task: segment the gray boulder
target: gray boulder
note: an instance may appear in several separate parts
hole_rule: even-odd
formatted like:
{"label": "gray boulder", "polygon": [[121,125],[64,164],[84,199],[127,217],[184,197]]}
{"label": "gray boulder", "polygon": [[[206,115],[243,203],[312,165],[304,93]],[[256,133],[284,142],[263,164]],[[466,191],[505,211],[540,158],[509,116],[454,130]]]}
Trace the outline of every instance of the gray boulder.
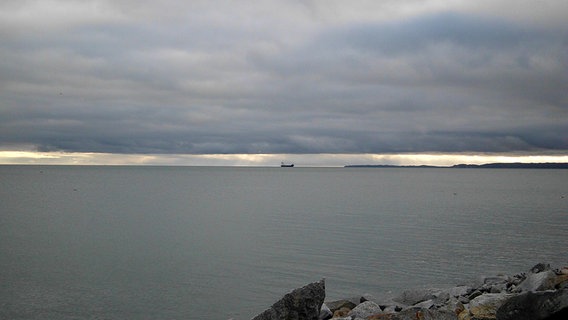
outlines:
{"label": "gray boulder", "polygon": [[497,284],[493,285],[489,288],[489,292],[492,293],[499,293],[507,291],[507,284],[505,283],[500,283],[502,284]]}
{"label": "gray boulder", "polygon": [[312,283],[288,293],[280,300],[273,304],[270,308],[253,318],[253,320],[319,320],[319,314],[325,298],[325,281],[323,278],[321,281]]}
{"label": "gray boulder", "polygon": [[407,307],[407,305],[394,301],[392,297],[384,297],[381,299],[375,300],[371,300],[378,304],[385,313],[393,312],[397,312],[402,310]]}
{"label": "gray boulder", "polygon": [[324,303],[320,309],[319,320],[325,320],[329,319],[333,317],[333,314],[329,307]]}
{"label": "gray boulder", "polygon": [[422,309],[428,309],[432,308],[435,304],[435,301],[432,299],[424,301],[418,303],[413,306],[414,307]]}
{"label": "gray boulder", "polygon": [[479,296],[483,295],[483,291],[482,293],[481,291],[477,289],[471,293],[468,297],[469,300],[472,300]]}
{"label": "gray boulder", "polygon": [[536,292],[527,292],[511,298],[504,303],[497,311],[496,316],[497,320],[541,320],[546,319],[550,320],[557,319],[568,319],[568,290],[560,290],[556,291]]}
{"label": "gray boulder", "polygon": [[340,299],[342,300],[329,301],[325,303],[332,313],[340,309],[345,308],[351,309],[355,308],[358,303],[355,303],[349,299]]}
{"label": "gray boulder", "polygon": [[526,278],[516,289],[517,292],[530,291],[542,291],[551,290],[555,287],[557,280],[557,275],[552,270],[548,270],[542,272],[529,274]]}
{"label": "gray boulder", "polygon": [[550,264],[540,263],[537,264],[531,268],[529,272],[534,273],[539,273],[545,271],[551,270]]}
{"label": "gray boulder", "polygon": [[457,315],[464,311],[465,307],[463,303],[458,299],[460,298],[452,297],[445,304],[441,306],[438,310],[443,311],[448,311],[452,313]]}
{"label": "gray boulder", "polygon": [[474,290],[469,286],[458,286],[456,287],[449,288],[445,290],[444,291],[445,293],[446,291],[450,298],[453,297],[467,296]]}
{"label": "gray boulder", "polygon": [[470,302],[469,307],[469,311],[473,319],[495,319],[496,313],[499,308],[508,300],[514,295],[508,294],[501,294],[503,293],[495,294],[488,293],[477,297]]}
{"label": "gray boulder", "polygon": [[369,301],[365,301],[357,306],[349,312],[348,316],[350,316],[353,318],[360,318],[364,319],[370,316],[382,313],[382,309],[375,302]]}

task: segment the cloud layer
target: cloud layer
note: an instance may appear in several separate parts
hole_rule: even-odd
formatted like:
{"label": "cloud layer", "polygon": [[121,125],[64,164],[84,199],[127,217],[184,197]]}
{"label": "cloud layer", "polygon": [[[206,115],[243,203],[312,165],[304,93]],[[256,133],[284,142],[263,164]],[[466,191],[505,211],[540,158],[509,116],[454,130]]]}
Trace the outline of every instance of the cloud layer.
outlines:
{"label": "cloud layer", "polygon": [[474,7],[465,1],[268,1],[260,3],[227,1],[167,1],[163,2],[99,1],[2,1],[0,11],[0,149],[8,150],[31,146],[41,152],[53,151],[134,154],[200,154],[437,153],[476,152],[561,154],[568,152],[568,25],[558,12],[568,12],[565,1],[489,1],[478,1]]}

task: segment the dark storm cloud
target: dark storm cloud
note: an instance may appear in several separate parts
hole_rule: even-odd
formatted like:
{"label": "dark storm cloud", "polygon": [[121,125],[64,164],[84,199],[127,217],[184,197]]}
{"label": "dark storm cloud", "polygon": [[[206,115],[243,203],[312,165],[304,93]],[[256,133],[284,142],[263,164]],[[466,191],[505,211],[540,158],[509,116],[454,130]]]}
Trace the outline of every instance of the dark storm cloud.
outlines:
{"label": "dark storm cloud", "polygon": [[[301,50],[290,53],[291,59],[279,58],[262,62],[264,66],[285,77],[296,78],[301,74],[307,79],[314,79],[311,87],[320,90],[326,85],[330,96],[336,95],[336,88],[344,93],[335,97],[333,111],[343,110],[346,122],[353,116],[352,126],[377,135],[353,139],[361,143],[356,150],[397,152],[404,151],[501,151],[552,149],[566,149],[567,141],[560,132],[568,128],[565,120],[567,112],[566,34],[559,30],[530,29],[512,24],[483,18],[446,13],[397,23],[355,25],[328,31]],[[361,126],[369,116],[376,121],[376,128],[368,125]]]}
{"label": "dark storm cloud", "polygon": [[568,150],[568,97],[566,91],[568,80],[568,31],[557,26],[538,26],[461,13],[428,14],[389,21],[346,22],[329,25],[303,21],[294,25],[294,17],[241,16],[227,20],[215,16],[199,19],[199,13],[193,12],[190,19],[164,19],[144,23],[116,20],[99,22],[97,15],[90,24],[75,24],[49,32],[10,31],[0,45],[0,105],[0,146],[32,145],[43,151],[128,153],[365,153],[434,152],[555,152]]}

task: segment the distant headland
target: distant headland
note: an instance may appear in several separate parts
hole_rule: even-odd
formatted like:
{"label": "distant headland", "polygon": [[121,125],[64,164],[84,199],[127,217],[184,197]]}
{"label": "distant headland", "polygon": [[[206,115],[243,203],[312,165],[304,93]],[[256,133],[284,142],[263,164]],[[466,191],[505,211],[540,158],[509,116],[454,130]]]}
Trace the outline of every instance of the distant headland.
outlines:
{"label": "distant headland", "polygon": [[451,166],[442,166],[420,165],[346,165],[345,168],[443,168],[472,169],[482,168],[501,169],[568,169],[568,163],[490,163],[481,165],[473,164],[459,164]]}

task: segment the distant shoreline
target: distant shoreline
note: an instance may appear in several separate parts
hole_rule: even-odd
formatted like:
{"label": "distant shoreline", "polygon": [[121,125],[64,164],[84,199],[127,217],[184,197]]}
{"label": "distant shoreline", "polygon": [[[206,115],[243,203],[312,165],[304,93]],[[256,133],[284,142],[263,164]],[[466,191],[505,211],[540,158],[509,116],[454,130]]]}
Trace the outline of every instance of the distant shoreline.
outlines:
{"label": "distant shoreline", "polygon": [[347,165],[343,167],[347,168],[446,168],[469,169],[487,168],[498,169],[568,169],[568,163],[489,163],[480,165],[472,164],[459,164],[451,166],[442,166],[420,165]]}
{"label": "distant shoreline", "polygon": [[[332,166],[294,166],[294,168],[298,167],[305,168],[421,168],[464,169],[553,169],[568,169],[568,163],[488,163],[486,164],[459,164],[446,166],[424,165],[400,165],[366,164],[359,164]],[[121,167],[141,168],[146,167],[153,167],[157,168],[164,167],[178,168],[191,167],[214,168],[282,168],[279,166],[272,166],[268,165],[264,166],[231,165],[174,165],[152,164],[4,164],[0,163],[0,168],[3,167],[98,167],[102,168]]]}

